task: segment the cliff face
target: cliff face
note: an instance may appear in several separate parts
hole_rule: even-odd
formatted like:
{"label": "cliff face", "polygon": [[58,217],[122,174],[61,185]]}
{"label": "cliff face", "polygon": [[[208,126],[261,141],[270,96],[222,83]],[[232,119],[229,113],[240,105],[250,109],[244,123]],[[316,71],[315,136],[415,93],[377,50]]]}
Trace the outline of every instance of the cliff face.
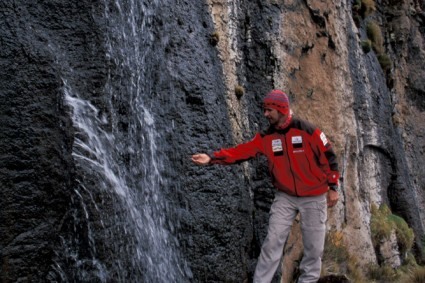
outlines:
{"label": "cliff face", "polygon": [[[263,159],[229,167],[196,167],[188,160],[191,154],[234,145],[250,138],[268,123],[262,118],[261,99],[271,88],[281,88],[289,94],[295,114],[312,122],[322,129],[334,145],[339,158],[342,194],[338,206],[329,210],[328,229],[361,267],[386,261],[371,232],[372,205],[388,205],[392,212],[402,217],[416,233],[415,252],[417,260],[423,260],[425,203],[424,186],[425,102],[424,1],[376,1],[370,11],[358,10],[358,1],[244,1],[209,0],[205,1],[109,1],[73,2],[15,1],[0,4],[2,48],[0,54],[1,176],[0,277],[3,282],[28,282],[88,280],[102,282],[133,280],[139,282],[165,282],[171,280],[194,282],[246,282],[250,280],[267,226],[268,210],[274,195]],[[299,241],[299,227],[295,224],[287,249],[282,278],[291,278],[302,251]],[[368,38],[367,26],[372,21],[381,27],[382,42],[367,53],[362,45]],[[404,259],[395,243],[390,254],[400,264]],[[384,53],[391,59],[389,67],[378,60]],[[158,266],[174,269],[167,277]],[[237,86],[244,88],[242,96],[234,94]],[[325,274],[332,266],[325,262]],[[341,267],[337,272],[348,272]]]}
{"label": "cliff face", "polygon": [[[418,67],[423,61],[423,23],[422,3],[375,3],[373,12],[360,18],[356,17],[354,3],[347,2],[335,3],[315,1],[270,1],[260,4],[240,2],[231,5],[222,1],[210,1],[217,29],[225,37],[219,49],[225,63],[241,62],[237,76],[247,90],[247,94],[241,100],[240,105],[254,105],[251,97],[265,92],[259,85],[260,81],[276,88],[282,88],[291,95],[293,108],[296,114],[316,123],[327,134],[334,144],[340,159],[343,193],[341,203],[335,208],[330,210],[329,229],[343,232],[345,243],[349,251],[364,265],[377,260],[370,229],[371,205],[389,204],[393,212],[405,218],[417,235],[416,249],[421,254],[421,239],[424,235],[423,219],[423,182],[419,168],[424,162],[423,149],[423,109],[419,101],[423,101],[423,88],[418,78],[423,78],[423,67]],[[378,51],[366,53],[362,48],[362,42],[367,40],[367,25],[376,21],[382,27],[383,47],[393,60],[390,70],[382,68],[378,61]],[[227,49],[231,42],[239,42],[236,48]],[[256,118],[248,117],[248,125],[257,122]],[[245,111],[261,114],[259,110],[253,110],[248,106]],[[262,52],[255,53],[257,61],[252,56],[261,45]],[[245,39],[237,38],[234,34],[245,35]],[[410,65],[413,56],[416,63]],[[268,68],[261,68],[265,63]]]}

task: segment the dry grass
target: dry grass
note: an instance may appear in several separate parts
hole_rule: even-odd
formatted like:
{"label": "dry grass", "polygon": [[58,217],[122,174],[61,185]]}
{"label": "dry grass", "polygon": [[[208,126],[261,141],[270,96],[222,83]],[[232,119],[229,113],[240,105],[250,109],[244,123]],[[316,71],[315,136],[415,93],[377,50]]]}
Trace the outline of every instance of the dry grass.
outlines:
{"label": "dry grass", "polygon": [[419,267],[412,271],[410,275],[406,281],[404,282],[407,283],[424,283],[425,281],[425,267]]}
{"label": "dry grass", "polygon": [[392,267],[386,265],[382,266],[376,265],[372,265],[369,269],[369,275],[370,279],[375,280],[379,282],[388,282],[386,283],[393,282],[399,282],[400,276],[400,275],[395,268],[394,270]]}
{"label": "dry grass", "polygon": [[350,282],[357,283],[361,283],[365,282],[365,278],[360,266],[355,258],[349,254],[346,247],[344,243],[344,239],[342,231],[333,231],[328,233],[326,239],[325,244],[325,248],[323,258],[323,262],[322,277],[331,274],[346,274],[350,278]]}
{"label": "dry grass", "polygon": [[326,238],[325,243],[325,249],[324,260],[331,260],[337,263],[342,263],[347,261],[348,257],[348,253],[343,243],[343,233],[340,231],[335,231],[333,232],[329,232]]}

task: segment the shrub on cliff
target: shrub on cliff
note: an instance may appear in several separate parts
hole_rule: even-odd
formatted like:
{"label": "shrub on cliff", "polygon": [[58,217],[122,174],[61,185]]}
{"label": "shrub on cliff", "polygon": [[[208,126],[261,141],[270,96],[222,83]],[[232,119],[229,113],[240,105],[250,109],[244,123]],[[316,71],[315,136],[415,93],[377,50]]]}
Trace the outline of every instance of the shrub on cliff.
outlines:
{"label": "shrub on cliff", "polygon": [[379,244],[382,239],[387,239],[390,237],[393,227],[392,222],[388,221],[388,217],[391,213],[387,205],[382,205],[379,209],[376,205],[372,204],[371,209],[371,216],[370,225],[372,236],[372,241],[375,246]]}
{"label": "shrub on cliff", "polygon": [[413,231],[408,225],[404,219],[396,215],[392,214],[388,215],[388,220],[394,224],[394,227],[398,241],[399,249],[400,253],[403,255],[412,249],[414,241],[414,233]]}
{"label": "shrub on cliff", "polygon": [[391,64],[392,64],[391,60],[387,54],[383,53],[378,55],[378,60],[383,71],[385,72],[391,68]]}
{"label": "shrub on cliff", "polygon": [[368,16],[374,12],[375,12],[376,8],[375,5],[375,1],[373,0],[362,0],[361,3],[361,7],[360,12],[363,18],[367,17]]}
{"label": "shrub on cliff", "polygon": [[361,43],[362,50],[366,53],[370,52],[372,48],[372,44],[371,40],[367,39],[368,40],[363,40]]}
{"label": "shrub on cliff", "polygon": [[374,50],[377,54],[381,54],[385,51],[384,50],[383,44],[384,42],[380,26],[375,22],[374,21],[370,21],[367,25],[367,34],[368,38],[372,41],[372,46]]}
{"label": "shrub on cliff", "polygon": [[218,32],[216,31],[215,31],[210,35],[209,40],[211,45],[216,46],[218,43],[220,39],[220,36]]}
{"label": "shrub on cliff", "polygon": [[374,0],[356,0],[353,4],[352,9],[354,14],[356,15],[360,15],[363,19],[370,15],[376,11],[375,2]]}
{"label": "shrub on cliff", "polygon": [[243,87],[240,85],[236,85],[234,91],[235,91],[235,95],[236,95],[239,100],[243,95],[245,91]]}
{"label": "shrub on cliff", "polygon": [[372,236],[372,240],[375,246],[379,245],[380,241],[384,239],[388,239],[390,236],[392,231],[395,231],[397,239],[398,248],[402,258],[406,257],[408,252],[412,249],[414,241],[414,234],[413,229],[410,228],[404,219],[396,215],[392,214],[388,206],[384,204],[385,205],[381,205],[379,209],[373,204],[371,208],[372,215],[370,224]]}

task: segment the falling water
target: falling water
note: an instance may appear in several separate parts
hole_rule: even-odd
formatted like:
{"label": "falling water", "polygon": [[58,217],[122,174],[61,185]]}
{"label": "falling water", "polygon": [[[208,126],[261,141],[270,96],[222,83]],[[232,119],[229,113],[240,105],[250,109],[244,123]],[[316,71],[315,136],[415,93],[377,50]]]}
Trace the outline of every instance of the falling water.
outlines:
{"label": "falling water", "polygon": [[[179,252],[177,240],[173,234],[175,219],[170,219],[172,209],[162,193],[167,187],[168,181],[161,175],[166,169],[166,158],[160,151],[161,134],[156,130],[157,126],[153,104],[152,85],[154,81],[150,71],[160,59],[154,47],[153,19],[159,6],[166,4],[156,0],[104,0],[104,19],[106,23],[105,45],[107,50],[106,57],[109,67],[101,103],[92,102],[92,97],[79,93],[72,83],[72,71],[63,77],[65,102],[70,108],[75,131],[73,154],[77,169],[77,185],[74,192],[72,220],[75,225],[71,228],[77,236],[71,239],[63,238],[64,256],[68,259],[55,262],[54,270],[63,282],[85,281],[98,282],[187,282],[191,273]],[[73,265],[70,269],[64,265]]]}

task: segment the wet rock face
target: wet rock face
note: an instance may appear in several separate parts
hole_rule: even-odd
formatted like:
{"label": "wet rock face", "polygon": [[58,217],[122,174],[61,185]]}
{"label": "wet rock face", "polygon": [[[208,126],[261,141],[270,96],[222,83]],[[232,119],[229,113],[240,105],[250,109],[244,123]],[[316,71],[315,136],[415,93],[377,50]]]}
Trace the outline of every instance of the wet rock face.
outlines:
{"label": "wet rock face", "polygon": [[184,256],[192,270],[194,282],[239,282],[248,278],[252,236],[253,232],[251,223],[252,207],[249,191],[243,177],[243,173],[240,166],[230,167],[197,167],[191,163],[190,156],[197,152],[212,152],[222,146],[230,146],[234,144],[231,138],[231,130],[224,97],[225,89],[222,70],[217,60],[217,49],[209,42],[209,36],[215,31],[207,7],[202,1],[182,2],[178,9],[171,5],[161,11],[163,19],[168,19],[158,35],[171,35],[165,46],[164,60],[170,65],[164,67],[168,72],[163,78],[171,78],[168,82],[156,87],[158,93],[171,93],[161,102],[165,110],[161,117],[164,123],[175,123],[175,130],[164,134],[166,142],[163,149],[170,160],[169,178],[175,193],[168,195],[170,201],[179,207],[180,218],[179,240]]}
{"label": "wet rock face", "polygon": [[[63,104],[62,83],[58,76],[58,69],[54,67],[60,55],[52,53],[53,43],[73,51],[73,62],[82,62],[91,55],[82,50],[89,47],[80,45],[84,39],[75,34],[85,35],[88,40],[86,44],[99,46],[91,39],[90,7],[80,2],[76,5],[57,0],[57,3],[15,1],[0,3],[1,30],[2,46],[0,53],[1,78],[0,83],[0,111],[1,115],[0,134],[0,181],[1,185],[0,212],[0,250],[1,260],[0,282],[45,282],[49,270],[53,264],[52,259],[57,251],[62,227],[62,220],[67,213],[74,177],[74,169],[71,154],[73,138],[73,131],[70,119]],[[96,76],[96,72],[88,71],[91,66],[80,66],[86,71],[84,75],[92,78]],[[95,84],[98,80],[94,79],[86,81]],[[95,89],[92,84],[85,89]]]}
{"label": "wet rock face", "polygon": [[[66,253],[61,241],[74,236],[80,260],[90,256],[87,223],[74,224],[75,215],[84,216],[84,208],[94,214],[89,217],[96,220],[95,209],[79,205],[74,194],[76,175],[86,173],[75,169],[71,155],[74,133],[69,110],[63,103],[64,77],[71,79],[76,92],[83,94],[92,104],[108,113],[107,102],[103,94],[107,68],[118,68],[105,59],[104,36],[102,22],[103,3],[81,2],[28,2],[1,3],[2,20],[6,28],[0,32],[5,45],[0,52],[2,68],[1,88],[1,181],[2,187],[0,232],[3,236],[0,240],[2,282],[59,280],[60,276],[54,266],[55,261],[61,264],[61,275],[75,276],[76,259],[63,257]],[[155,82],[152,93],[158,121],[158,128],[164,139],[160,149],[169,159],[165,161],[169,169],[162,173],[171,185],[166,197],[177,208],[179,223],[177,227],[181,248],[192,272],[194,282],[217,281],[237,282],[248,277],[251,256],[252,227],[251,223],[252,203],[240,167],[224,168],[199,168],[190,163],[190,155],[196,152],[209,151],[221,145],[233,145],[223,94],[224,90],[222,70],[216,60],[218,51],[207,40],[213,29],[207,7],[199,0],[195,4],[187,2],[165,6],[158,11],[154,33],[157,53],[163,56],[156,69],[151,71]],[[96,256],[100,261],[107,261],[108,242],[114,239],[101,238],[104,231],[98,230],[94,236],[99,243]],[[124,132],[129,120],[124,116],[129,107],[124,98],[118,98],[113,106],[121,109],[118,123]],[[99,223],[91,223],[95,229],[103,229]],[[174,131],[169,131],[172,122]]]}
{"label": "wet rock face", "polygon": [[[1,259],[0,281],[5,282],[25,281],[29,282],[43,281],[51,263],[61,225],[60,221],[66,211],[73,174],[70,153],[73,133],[70,127],[70,121],[63,109],[60,91],[60,85],[54,69],[50,68],[52,60],[45,49],[45,42],[32,30],[27,20],[32,17],[33,7],[26,6],[20,7],[13,2],[3,2],[0,9],[2,25],[1,36],[3,44],[0,53],[1,70],[0,91],[0,103],[1,123],[0,127],[1,143],[0,150],[1,166],[0,173],[1,191],[0,232],[2,236],[0,241]],[[45,24],[39,12],[39,24]]]}

